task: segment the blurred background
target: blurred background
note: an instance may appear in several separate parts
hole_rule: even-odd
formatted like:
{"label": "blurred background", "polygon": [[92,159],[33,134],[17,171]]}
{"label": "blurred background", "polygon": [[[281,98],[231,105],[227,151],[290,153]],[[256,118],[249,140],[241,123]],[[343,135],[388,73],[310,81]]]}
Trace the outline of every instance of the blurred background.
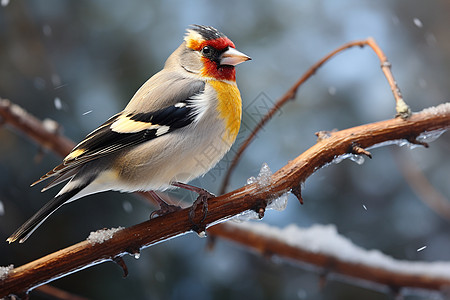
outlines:
{"label": "blurred background", "polygon": [[[254,59],[237,67],[237,79],[243,99],[244,121],[236,145],[240,144],[270,106],[314,63],[330,51],[348,41],[374,36],[393,66],[392,70],[407,102],[414,111],[448,101],[450,70],[450,2],[444,0],[428,1],[411,0],[407,1],[223,1],[65,1],[57,0],[13,1],[2,0],[0,10],[0,97],[9,99],[41,119],[50,118],[61,124],[65,135],[77,142],[102,122],[123,108],[141,84],[162,68],[165,60],[182,41],[186,27],[191,24],[213,25],[233,40],[238,49]],[[408,166],[420,171],[447,200],[450,194],[449,169],[450,134],[446,133],[427,149],[389,146],[372,150],[373,159],[359,165],[349,160],[321,169],[306,181],[303,192],[304,206],[291,195],[286,211],[269,211],[262,221],[281,227],[294,223],[302,227],[318,224],[335,224],[339,232],[364,248],[377,249],[398,259],[431,261],[450,260],[450,221],[430,209],[407,182],[402,170]],[[189,234],[141,251],[140,259],[125,257],[130,273],[126,279],[122,279],[122,270],[113,263],[101,264],[53,282],[59,288],[93,299],[391,299],[395,296],[369,290],[337,280],[330,280],[321,288],[318,273],[281,260],[263,258],[231,243],[218,239],[212,252],[206,250],[207,239],[201,239],[195,234]],[[264,129],[246,152],[232,177],[228,190],[244,186],[247,178],[257,175],[264,161],[275,171],[313,145],[319,130],[341,129],[390,118],[395,115],[393,95],[380,69],[378,59],[370,49],[355,48],[342,53],[329,62],[299,90],[297,98],[286,105]],[[95,229],[134,225],[146,220],[154,207],[133,195],[109,192],[88,197],[63,207],[43,224],[25,244],[0,243],[0,265],[20,265],[85,239]],[[44,153],[24,136],[5,126],[0,129],[0,240],[4,240],[20,225],[56,193],[57,189],[40,194],[40,187],[29,188],[29,184],[61,161],[54,153]],[[217,193],[225,171],[234,154],[232,150],[217,167],[193,184]],[[190,204],[195,196],[181,192],[171,194]],[[34,292],[31,299],[46,299]],[[418,296],[410,296],[405,299],[425,299]]]}

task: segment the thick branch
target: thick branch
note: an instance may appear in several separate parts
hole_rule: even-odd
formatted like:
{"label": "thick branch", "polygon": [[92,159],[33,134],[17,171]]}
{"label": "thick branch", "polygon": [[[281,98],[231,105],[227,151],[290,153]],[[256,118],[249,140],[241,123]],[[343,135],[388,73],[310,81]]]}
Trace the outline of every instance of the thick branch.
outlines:
{"label": "thick branch", "polygon": [[[217,234],[224,238],[249,248],[265,256],[276,255],[283,258],[289,259],[295,262],[305,263],[320,268],[326,272],[331,272],[384,285],[394,290],[398,290],[403,287],[412,287],[433,290],[439,290],[443,287],[450,286],[450,276],[438,276],[436,270],[436,264],[429,264],[427,269],[426,263],[422,262],[411,262],[399,261],[392,258],[389,262],[392,269],[385,268],[382,263],[358,262],[354,262],[346,260],[339,256],[323,252],[324,249],[314,249],[317,251],[313,251],[306,245],[293,245],[285,241],[294,237],[284,237],[281,233],[275,237],[269,235],[265,227],[265,232],[253,231],[247,230],[248,225],[258,225],[262,227],[269,226],[261,223],[249,224],[246,226],[239,226],[227,223],[220,227],[215,226],[207,231],[211,234]],[[410,267],[416,265],[414,272],[407,268],[408,263]],[[333,241],[329,241],[329,247],[333,247]],[[405,268],[393,268],[402,264]],[[371,256],[368,250],[364,255]],[[335,248],[329,252],[337,251]],[[379,260],[382,255],[378,255]],[[440,270],[445,268],[443,265]],[[416,266],[420,264],[420,268]]]}
{"label": "thick branch", "polygon": [[[414,141],[422,133],[439,130],[447,130],[450,126],[450,103],[427,109],[413,115],[409,119],[405,120],[398,118],[360,126],[340,131],[330,133],[326,137],[322,137],[316,144],[275,173],[271,178],[271,184],[267,186],[261,186],[256,183],[248,185],[221,196],[209,200],[208,214],[200,226],[206,227],[248,210],[263,211],[268,201],[299,186],[303,182],[316,170],[332,161],[335,157],[352,152],[355,145],[365,148],[389,141],[403,140]],[[0,297],[13,293],[19,294],[32,288],[60,277],[101,262],[114,259],[126,253],[135,253],[143,248],[190,231],[193,225],[189,219],[189,209],[184,209],[179,211],[144,222],[117,232],[112,238],[101,244],[92,244],[87,241],[82,242],[11,270],[9,274],[0,284]],[[195,214],[201,216],[200,206]]]}

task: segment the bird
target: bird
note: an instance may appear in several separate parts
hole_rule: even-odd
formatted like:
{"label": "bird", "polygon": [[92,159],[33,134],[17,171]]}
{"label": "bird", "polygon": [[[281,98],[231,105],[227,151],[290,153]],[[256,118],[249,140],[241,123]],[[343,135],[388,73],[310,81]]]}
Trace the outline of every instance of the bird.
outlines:
{"label": "bird", "polygon": [[[123,192],[150,191],[154,197],[156,192],[179,187],[196,192],[205,199],[212,195],[205,190],[186,184],[192,180],[203,175],[216,165],[223,156],[228,152],[235,140],[239,130],[242,116],[242,100],[236,82],[236,73],[235,66],[252,58],[237,50],[233,42],[225,35],[213,27],[201,25],[191,25],[186,30],[183,42],[167,59],[162,70],[155,74],[140,87],[123,110],[116,114],[90,133],[63,159],[62,163],[52,169],[31,185],[31,187],[47,179],[53,179],[41,192],[45,191],[61,183],[68,181],[58,193],[10,236],[6,241],[11,243],[17,240],[22,243],[54,212],[63,205],[91,194],[110,190]],[[156,197],[163,212],[169,207],[161,198]]]}

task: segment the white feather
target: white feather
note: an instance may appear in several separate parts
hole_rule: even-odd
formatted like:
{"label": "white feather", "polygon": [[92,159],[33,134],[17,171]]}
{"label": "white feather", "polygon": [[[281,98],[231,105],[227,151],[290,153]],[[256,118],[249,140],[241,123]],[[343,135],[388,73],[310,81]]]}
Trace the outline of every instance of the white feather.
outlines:
{"label": "white feather", "polygon": [[205,90],[201,93],[195,95],[189,100],[188,105],[193,108],[193,112],[192,113],[195,117],[195,118],[194,122],[197,123],[203,118],[205,114],[210,108],[211,104],[214,100],[215,95],[213,94],[216,93],[210,90],[212,89],[209,85],[205,85]]}

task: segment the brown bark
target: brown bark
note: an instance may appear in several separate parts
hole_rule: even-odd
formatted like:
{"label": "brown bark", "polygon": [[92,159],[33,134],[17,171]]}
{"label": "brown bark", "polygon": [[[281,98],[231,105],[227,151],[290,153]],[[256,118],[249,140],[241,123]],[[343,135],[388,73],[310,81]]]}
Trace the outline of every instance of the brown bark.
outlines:
{"label": "brown bark", "polygon": [[[416,139],[420,134],[432,131],[449,129],[450,125],[450,104],[446,103],[434,108],[430,108],[414,114],[408,119],[397,118],[359,126],[340,131],[319,134],[319,138],[316,144],[272,175],[271,182],[268,186],[261,186],[256,183],[242,187],[226,194],[209,200],[208,212],[206,218],[196,226],[196,231],[201,231],[208,226],[248,210],[254,210],[262,216],[268,201],[292,190],[296,191],[295,195],[300,195],[300,185],[316,170],[324,166],[340,155],[351,153],[364,153],[363,149],[388,141],[407,140],[412,143],[419,143]],[[100,244],[95,244],[85,241],[46,256],[22,266],[13,269],[4,280],[0,281],[0,297],[10,294],[20,294],[41,284],[101,262],[111,260],[120,260],[120,256],[129,253],[133,254],[139,252],[143,248],[193,230],[193,226],[189,216],[189,207],[182,210],[153,219],[144,222],[117,232],[112,238]],[[427,283],[427,288],[439,289],[443,283],[442,278],[434,278],[431,283]],[[407,283],[414,287],[423,287],[424,278],[417,278]],[[4,115],[5,106],[2,100],[0,107],[0,116]],[[195,211],[200,219],[203,215],[199,206]],[[389,282],[393,285],[397,284],[395,275]],[[41,138],[31,135],[36,141]],[[360,278],[357,272],[352,275]],[[389,284],[387,276],[384,283]],[[61,149],[51,148],[56,152]]]}

